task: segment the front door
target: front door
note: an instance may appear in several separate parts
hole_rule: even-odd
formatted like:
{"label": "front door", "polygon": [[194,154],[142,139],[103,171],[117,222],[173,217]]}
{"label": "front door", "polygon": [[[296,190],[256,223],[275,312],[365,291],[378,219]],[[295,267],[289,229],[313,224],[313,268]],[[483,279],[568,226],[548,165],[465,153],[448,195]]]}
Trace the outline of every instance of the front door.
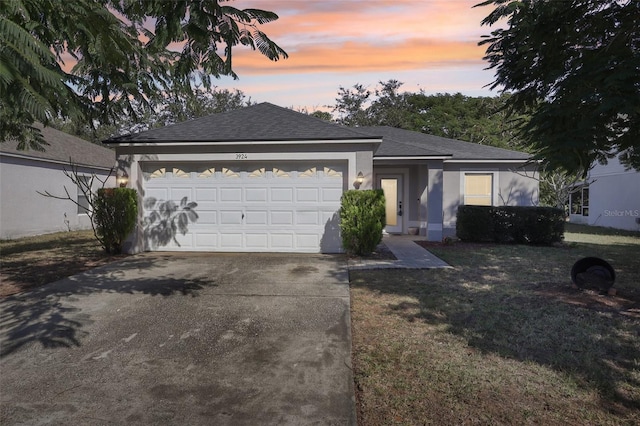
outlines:
{"label": "front door", "polygon": [[403,233],[403,217],[404,213],[403,198],[403,176],[400,174],[390,174],[386,175],[378,175],[378,188],[383,190],[386,202],[386,224],[385,231],[388,233]]}

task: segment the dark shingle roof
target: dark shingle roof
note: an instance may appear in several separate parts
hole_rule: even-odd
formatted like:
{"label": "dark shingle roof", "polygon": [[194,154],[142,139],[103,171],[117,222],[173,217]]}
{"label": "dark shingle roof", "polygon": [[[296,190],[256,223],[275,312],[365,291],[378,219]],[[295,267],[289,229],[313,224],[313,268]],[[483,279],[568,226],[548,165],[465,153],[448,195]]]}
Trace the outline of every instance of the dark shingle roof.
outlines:
{"label": "dark shingle roof", "polygon": [[467,142],[430,135],[418,132],[383,126],[357,127],[360,132],[374,134],[383,137],[383,142],[374,154],[374,158],[395,157],[428,156],[449,156],[455,160],[526,160],[532,157],[528,154],[521,152]]}
{"label": "dark shingle roof", "polygon": [[375,158],[394,157],[446,157],[459,160],[526,160],[531,157],[525,153],[513,151],[389,127],[376,126],[368,127],[347,127],[324,121],[308,115],[267,103],[263,103],[223,113],[214,114],[197,119],[147,131],[108,139],[105,143],[209,142],[214,143],[264,141],[363,140],[384,138],[374,155]]}
{"label": "dark shingle roof", "polygon": [[44,127],[39,124],[34,125],[41,130],[45,141],[50,144],[44,146],[45,151],[25,150],[17,150],[18,142],[10,140],[5,142],[0,143],[0,154],[5,154],[16,155],[22,157],[48,161],[62,162],[68,164],[70,160],[77,165],[97,167],[107,169],[114,167],[116,162],[114,150],[109,149],[63,132],[50,127]]}
{"label": "dark shingle roof", "polygon": [[127,135],[106,140],[105,143],[137,143],[186,142],[224,142],[322,140],[371,139],[371,136],[358,132],[350,128],[327,122],[317,118],[268,103],[262,103],[252,106],[227,112],[215,114],[184,122],[135,134]]}

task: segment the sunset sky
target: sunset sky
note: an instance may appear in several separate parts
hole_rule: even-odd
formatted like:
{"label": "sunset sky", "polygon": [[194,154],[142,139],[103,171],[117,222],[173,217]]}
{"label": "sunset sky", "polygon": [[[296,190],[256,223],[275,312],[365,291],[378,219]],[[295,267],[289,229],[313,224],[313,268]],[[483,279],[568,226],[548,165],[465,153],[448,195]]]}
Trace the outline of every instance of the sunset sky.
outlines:
{"label": "sunset sky", "polygon": [[485,49],[476,45],[483,35],[489,34],[492,28],[480,26],[481,20],[492,11],[491,7],[471,8],[481,0],[238,0],[232,5],[241,9],[255,8],[273,11],[281,17],[278,21],[261,26],[262,30],[290,54],[288,59],[272,63],[260,54],[241,47],[234,52],[234,68],[240,79],[223,78],[215,83],[220,88],[238,88],[257,102],[269,102],[287,107],[327,110],[326,105],[334,105],[339,86],[350,87],[359,82],[373,90],[379,81],[395,79],[405,83],[401,90],[413,92],[423,89],[427,94],[460,92],[472,96],[496,96],[485,86],[493,81],[493,71],[483,70],[488,65],[482,59]]}

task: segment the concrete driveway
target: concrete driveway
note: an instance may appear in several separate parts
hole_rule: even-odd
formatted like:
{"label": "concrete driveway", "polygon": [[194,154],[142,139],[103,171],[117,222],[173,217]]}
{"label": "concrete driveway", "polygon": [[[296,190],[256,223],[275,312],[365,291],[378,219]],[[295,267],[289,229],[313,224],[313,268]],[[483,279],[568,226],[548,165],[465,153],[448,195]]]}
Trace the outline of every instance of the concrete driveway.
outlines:
{"label": "concrete driveway", "polygon": [[146,253],[96,269],[0,302],[0,424],[172,424],[189,425],[296,424],[355,424],[351,355],[348,275],[343,257],[326,255],[226,254],[186,254]]}

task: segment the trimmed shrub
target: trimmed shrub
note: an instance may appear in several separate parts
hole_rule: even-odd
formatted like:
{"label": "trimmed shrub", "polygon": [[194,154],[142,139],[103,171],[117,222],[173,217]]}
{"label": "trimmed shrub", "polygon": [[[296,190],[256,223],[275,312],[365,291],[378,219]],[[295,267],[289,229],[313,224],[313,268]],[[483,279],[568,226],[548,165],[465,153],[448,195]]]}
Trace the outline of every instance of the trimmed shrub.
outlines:
{"label": "trimmed shrub", "polygon": [[123,244],[127,237],[133,230],[136,224],[138,211],[137,198],[137,194],[136,190],[129,188],[102,188],[98,190],[94,200],[94,209],[92,218],[95,228],[95,234],[98,239],[107,253],[116,254],[121,253]]}
{"label": "trimmed shrub", "polygon": [[466,205],[458,207],[457,218],[457,236],[461,241],[478,242],[519,243],[538,244],[550,244],[562,241],[564,232],[564,212],[560,209],[549,207],[515,206],[470,206]]}
{"label": "trimmed shrub", "polygon": [[459,239],[463,241],[473,241],[478,242],[489,241],[493,241],[494,227],[494,219],[492,218],[491,209],[484,206],[465,205],[458,207],[456,229],[456,234]]}
{"label": "trimmed shrub", "polygon": [[340,227],[343,246],[347,253],[359,255],[370,255],[382,239],[382,231],[386,224],[384,195],[382,190],[349,190],[343,193],[341,200],[341,207],[339,212],[340,220]]}

